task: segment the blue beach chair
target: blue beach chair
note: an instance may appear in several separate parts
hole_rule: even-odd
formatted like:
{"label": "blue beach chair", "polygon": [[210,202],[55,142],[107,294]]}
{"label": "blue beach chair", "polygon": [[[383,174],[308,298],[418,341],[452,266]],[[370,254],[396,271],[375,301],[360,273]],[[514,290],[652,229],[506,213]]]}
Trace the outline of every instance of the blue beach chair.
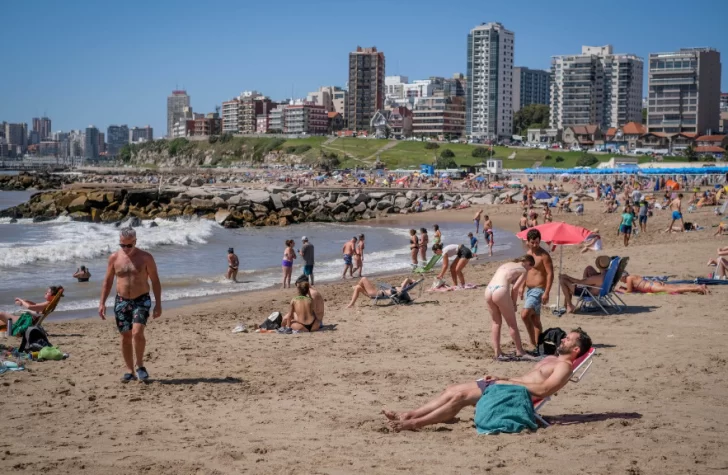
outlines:
{"label": "blue beach chair", "polygon": [[622,299],[614,292],[626,268],[629,258],[624,258],[614,257],[610,263],[605,275],[602,286],[598,287],[594,286],[577,286],[575,293],[580,297],[576,305],[576,310],[589,308],[593,309],[599,307],[606,315],[611,314],[606,308],[611,308],[615,309],[617,313],[621,312],[626,305]]}

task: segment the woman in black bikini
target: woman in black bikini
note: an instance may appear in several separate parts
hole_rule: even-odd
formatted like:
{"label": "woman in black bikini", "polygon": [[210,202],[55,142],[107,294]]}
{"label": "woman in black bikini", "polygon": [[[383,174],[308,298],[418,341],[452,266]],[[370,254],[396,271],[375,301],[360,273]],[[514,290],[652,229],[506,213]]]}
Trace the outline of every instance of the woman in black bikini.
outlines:
{"label": "woman in black bikini", "polygon": [[412,229],[410,231],[410,247],[412,264],[415,266],[418,264],[418,260],[419,240],[416,234],[416,230]]}
{"label": "woman in black bikini", "polygon": [[292,299],[289,313],[295,317],[290,328],[293,330],[311,332],[318,330],[320,327],[320,321],[315,314],[313,306],[313,301],[309,294],[309,285],[307,281],[295,284],[300,294]]}

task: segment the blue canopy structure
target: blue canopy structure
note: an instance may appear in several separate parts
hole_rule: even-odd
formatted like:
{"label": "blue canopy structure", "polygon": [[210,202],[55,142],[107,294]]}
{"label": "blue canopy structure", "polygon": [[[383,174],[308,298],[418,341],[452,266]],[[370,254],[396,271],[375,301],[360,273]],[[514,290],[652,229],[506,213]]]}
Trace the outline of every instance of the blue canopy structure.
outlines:
{"label": "blue canopy structure", "polygon": [[537,199],[549,199],[553,196],[552,195],[545,191],[538,191],[534,194],[534,198]]}

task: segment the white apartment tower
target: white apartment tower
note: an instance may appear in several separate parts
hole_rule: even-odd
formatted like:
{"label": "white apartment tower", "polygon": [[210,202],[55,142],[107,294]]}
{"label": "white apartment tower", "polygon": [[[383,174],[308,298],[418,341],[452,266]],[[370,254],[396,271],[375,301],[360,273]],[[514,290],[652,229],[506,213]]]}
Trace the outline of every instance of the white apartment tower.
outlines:
{"label": "white apartment tower", "polygon": [[510,138],[512,134],[513,120],[513,75],[514,53],[514,33],[508,30],[500,23],[484,23],[471,30],[468,35],[467,54],[466,129],[466,136],[487,139]]}
{"label": "white apartment tower", "polygon": [[643,59],[632,54],[614,54],[611,45],[595,47],[582,46],[582,53],[577,55],[553,56],[551,73],[550,126],[554,128],[562,129],[569,126],[582,125],[597,125],[603,128],[620,127],[630,122],[642,123]]}

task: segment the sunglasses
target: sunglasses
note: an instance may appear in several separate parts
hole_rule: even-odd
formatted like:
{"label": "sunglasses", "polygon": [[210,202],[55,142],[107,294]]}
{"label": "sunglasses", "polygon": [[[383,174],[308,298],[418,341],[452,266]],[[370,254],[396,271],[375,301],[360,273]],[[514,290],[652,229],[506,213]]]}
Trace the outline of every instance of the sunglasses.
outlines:
{"label": "sunglasses", "polygon": [[119,246],[122,248],[126,248],[130,249],[134,247],[134,244],[124,244],[120,243]]}

